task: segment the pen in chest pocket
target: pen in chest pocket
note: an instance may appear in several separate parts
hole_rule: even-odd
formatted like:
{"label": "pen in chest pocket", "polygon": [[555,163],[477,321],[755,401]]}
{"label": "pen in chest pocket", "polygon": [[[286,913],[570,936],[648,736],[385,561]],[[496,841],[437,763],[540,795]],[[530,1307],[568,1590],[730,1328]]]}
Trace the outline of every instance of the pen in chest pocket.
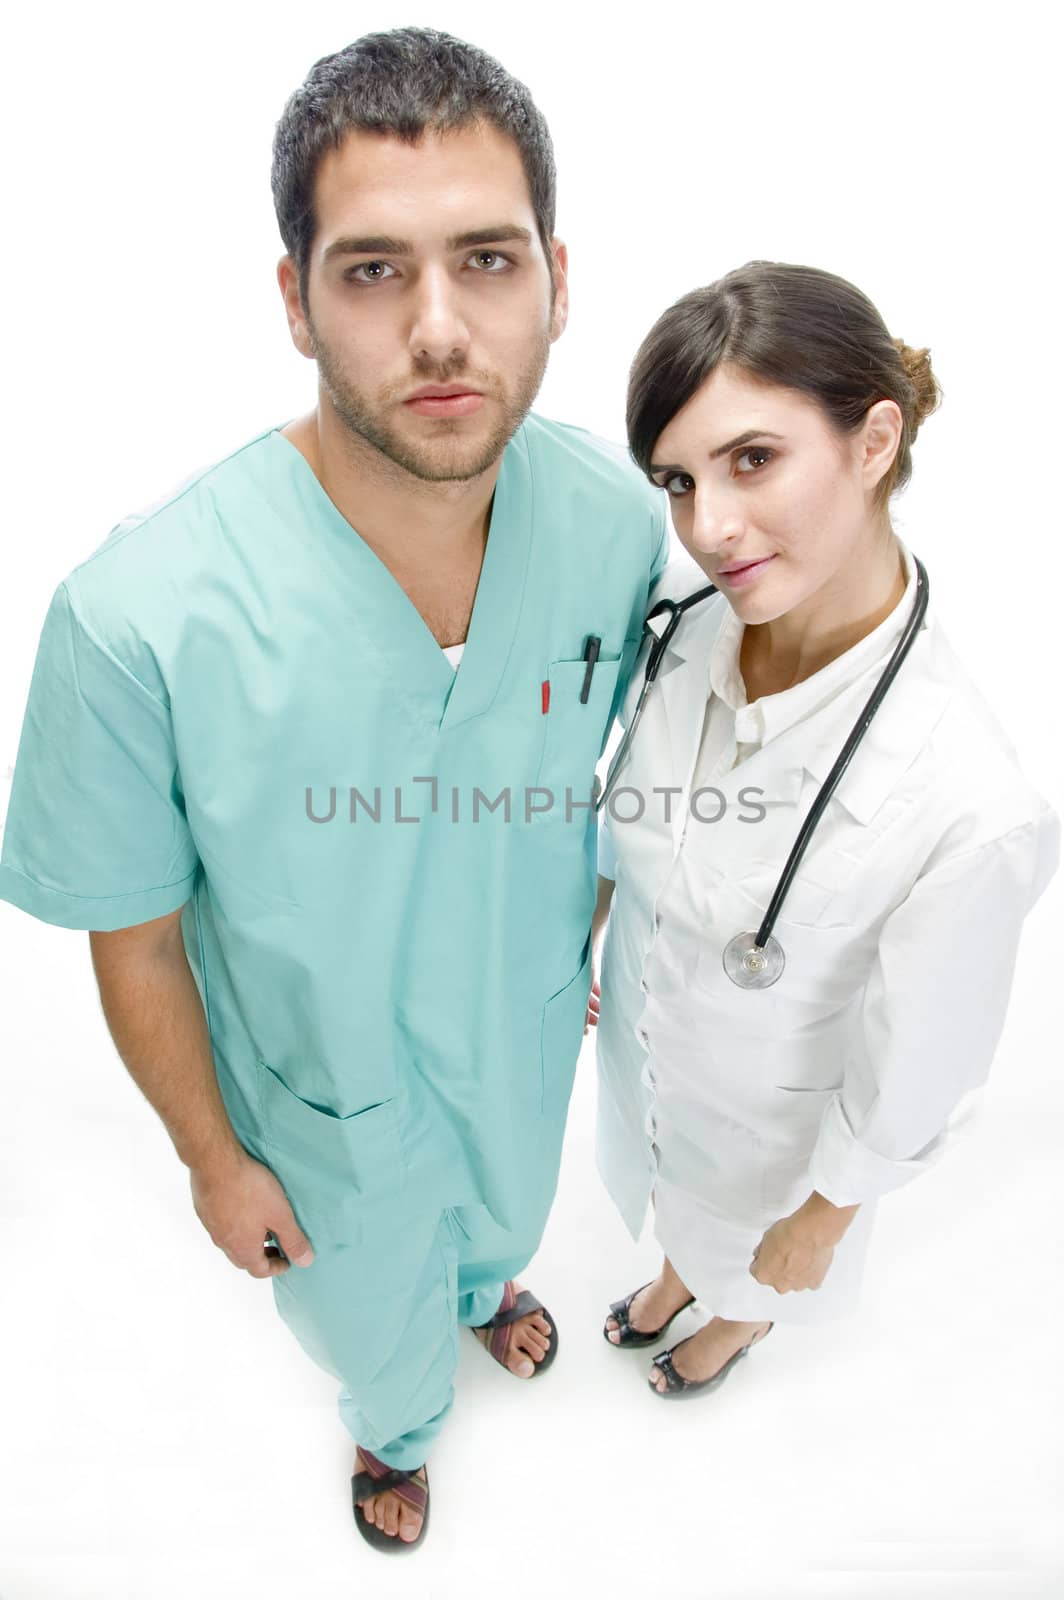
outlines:
{"label": "pen in chest pocket", "polygon": [[[594,670],[600,654],[602,641],[600,636],[589,635],[586,640],[582,659],[587,666],[579,698],[581,704],[587,704],[590,692]],[[550,683],[549,678],[541,682],[541,708],[543,714],[548,714],[550,706]]]}

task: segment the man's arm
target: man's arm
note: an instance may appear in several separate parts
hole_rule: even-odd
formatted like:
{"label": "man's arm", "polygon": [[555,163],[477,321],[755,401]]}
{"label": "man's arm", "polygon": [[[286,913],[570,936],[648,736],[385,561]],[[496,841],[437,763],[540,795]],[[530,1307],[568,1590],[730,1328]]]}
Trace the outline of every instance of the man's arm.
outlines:
{"label": "man's arm", "polygon": [[263,1253],[266,1230],[273,1232],[291,1263],[306,1266],[314,1257],[275,1175],[249,1155],[236,1137],[219,1090],[204,1011],[184,949],[178,910],[150,921],[111,932],[90,932],[90,947],[104,1015],[116,1047],[129,1072],[164,1123],[180,1158],[189,1169],[195,1210],[213,1240],[236,1265],[261,1278],[286,1269],[288,1263]]}

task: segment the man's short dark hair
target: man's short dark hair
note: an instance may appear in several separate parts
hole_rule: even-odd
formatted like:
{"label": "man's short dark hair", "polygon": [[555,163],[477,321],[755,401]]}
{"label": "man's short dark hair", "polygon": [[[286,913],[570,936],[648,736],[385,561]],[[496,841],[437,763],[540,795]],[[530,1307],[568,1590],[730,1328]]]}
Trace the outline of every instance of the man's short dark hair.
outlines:
{"label": "man's short dark hair", "polygon": [[284,245],[296,264],[301,301],[306,308],[310,255],[317,224],[313,206],[314,180],[322,157],[354,130],[378,131],[416,145],[426,130],[446,132],[484,121],[513,140],[521,157],[545,257],[551,262],[550,240],[554,232],[556,179],[553,149],[547,125],[526,87],[484,51],[438,30],[411,27],[365,35],[339,52],[319,60],[285,106],[275,134],[271,180],[275,208]]}

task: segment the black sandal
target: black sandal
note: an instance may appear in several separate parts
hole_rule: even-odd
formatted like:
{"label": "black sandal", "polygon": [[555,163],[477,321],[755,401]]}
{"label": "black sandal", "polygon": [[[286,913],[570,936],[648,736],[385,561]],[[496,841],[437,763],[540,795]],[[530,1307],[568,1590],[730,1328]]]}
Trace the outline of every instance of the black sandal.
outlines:
{"label": "black sandal", "polygon": [[[370,1470],[358,1471],[352,1475],[352,1502],[356,1525],[363,1538],[376,1549],[391,1551],[406,1551],[415,1549],[423,1540],[428,1526],[430,1501],[427,1470],[423,1468],[408,1470],[390,1468],[362,1446],[357,1446],[357,1452]],[[383,1493],[392,1489],[408,1504],[423,1512],[421,1528],[415,1540],[404,1540],[398,1535],[389,1535],[367,1520],[359,1502]],[[414,1475],[420,1470],[425,1470],[424,1484]]]}
{"label": "black sandal", "polygon": [[510,1343],[509,1326],[532,1313],[540,1310],[551,1329],[547,1350],[542,1360],[534,1363],[532,1378],[539,1376],[552,1364],[558,1349],[558,1334],[555,1319],[529,1290],[516,1291],[513,1281],[509,1280],[505,1284],[503,1298],[499,1310],[486,1323],[472,1327],[474,1332],[491,1330],[491,1337],[483,1343],[495,1360],[505,1367]]}
{"label": "black sandal", "polygon": [[663,1391],[648,1379],[648,1384],[653,1394],[659,1398],[686,1398],[718,1388],[738,1361],[746,1355],[752,1346],[767,1337],[775,1323],[770,1322],[767,1329],[753,1337],[749,1343],[741,1348],[714,1374],[706,1380],[688,1380],[676,1371],[672,1358],[676,1349],[688,1341],[684,1340],[672,1348],[661,1353],[653,1359],[653,1365],[665,1374],[667,1386]]}
{"label": "black sandal", "polygon": [[693,1295],[656,1330],[644,1333],[632,1328],[629,1316],[631,1304],[642,1289],[649,1287],[649,1282],[633,1291],[625,1298],[610,1305],[609,1312],[616,1320],[620,1337],[616,1342],[609,1337],[611,1330],[603,1325],[603,1336],[613,1348],[639,1348],[656,1342],[662,1337],[677,1315],[688,1306],[694,1303]]}

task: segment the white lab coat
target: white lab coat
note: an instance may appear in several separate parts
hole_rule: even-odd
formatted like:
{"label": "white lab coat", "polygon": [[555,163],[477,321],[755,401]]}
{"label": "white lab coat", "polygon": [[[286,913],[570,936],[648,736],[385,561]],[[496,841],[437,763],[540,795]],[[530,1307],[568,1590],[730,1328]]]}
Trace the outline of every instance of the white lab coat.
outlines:
{"label": "white lab coat", "polygon": [[[799,827],[910,614],[916,582],[911,556],[903,549],[909,583],[905,598],[875,632],[803,684],[746,707],[736,659],[741,626],[720,595],[691,609],[666,653],[615,792],[603,815],[599,871],[617,878],[602,960],[597,1155],[600,1172],[633,1238],[639,1236],[652,1190],[656,1237],[688,1286],[708,1309],[727,1318],[819,1321],[854,1309],[876,1198],[921,1173],[939,1154],[986,1075],[1002,1028],[1022,921],[1059,862],[1059,820],[1021,775],[1008,741],[954,655],[930,607],[918,636],[813,836],[775,927],[787,961],[781,980],[761,992],[737,988],[722,969],[722,950],[735,933],[758,928]],[[767,1225],[793,1211],[815,1189],[837,1205],[861,1204],[820,1291],[780,1295],[748,1274],[752,1251]],[[652,597],[686,595],[707,581],[686,557],[670,564]],[[738,683],[738,712],[711,702],[710,667],[716,681]],[[642,682],[641,657],[622,710],[626,726]],[[716,791],[690,802],[695,771]],[[680,790],[670,804],[653,790]]]}

